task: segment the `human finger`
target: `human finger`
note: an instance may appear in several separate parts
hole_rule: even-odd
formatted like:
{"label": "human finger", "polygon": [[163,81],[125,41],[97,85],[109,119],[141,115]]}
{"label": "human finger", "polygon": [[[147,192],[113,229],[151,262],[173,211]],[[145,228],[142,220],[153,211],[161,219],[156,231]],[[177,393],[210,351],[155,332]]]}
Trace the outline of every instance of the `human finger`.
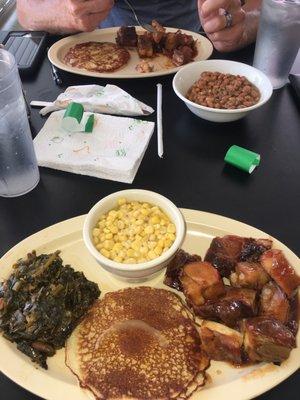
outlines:
{"label": "human finger", "polygon": [[101,12],[103,13],[99,13],[87,14],[81,17],[75,19],[75,25],[78,30],[86,32],[90,32],[94,30],[98,27],[100,22],[106,17],[106,13]]}
{"label": "human finger", "polygon": [[[211,18],[205,19],[202,22],[202,26],[205,32],[209,34],[220,31],[224,30],[227,26],[227,20],[225,16],[226,15],[219,15]],[[241,9],[231,14],[233,15],[232,16],[232,26],[236,25],[243,22],[245,19],[245,12]]]}
{"label": "human finger", "polygon": [[112,8],[115,1],[111,0],[106,0],[102,1],[96,0],[85,0],[87,1],[79,0],[71,0],[70,3],[70,10],[71,14],[75,17],[80,17],[87,14],[90,14],[106,12]]}
{"label": "human finger", "polygon": [[203,18],[205,18],[214,13],[219,13],[219,10],[222,9],[228,10],[231,9],[236,9],[241,7],[241,3],[240,0],[206,0],[203,4],[201,8],[201,14]]}
{"label": "human finger", "polygon": [[241,38],[243,34],[244,30],[244,23],[240,23],[230,28],[224,29],[220,31],[209,34],[209,38],[211,39],[214,44],[218,42],[230,42],[230,43],[234,42],[238,42]]}

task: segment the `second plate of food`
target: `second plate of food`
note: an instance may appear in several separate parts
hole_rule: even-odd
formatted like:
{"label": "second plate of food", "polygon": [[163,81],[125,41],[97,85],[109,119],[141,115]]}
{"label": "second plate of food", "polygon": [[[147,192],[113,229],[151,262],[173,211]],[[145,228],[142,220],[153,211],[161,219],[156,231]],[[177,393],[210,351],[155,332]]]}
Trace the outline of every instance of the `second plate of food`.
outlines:
{"label": "second plate of food", "polygon": [[[52,64],[61,69],[76,74],[101,78],[140,78],[160,76],[175,73],[180,69],[180,66],[176,66],[168,55],[159,53],[160,49],[156,49],[154,57],[140,58],[136,47],[121,46],[116,50],[108,47],[116,44],[117,33],[121,30],[119,27],[110,28],[100,29],[87,33],[82,33],[66,37],[53,44],[48,52],[48,57]],[[84,65],[79,63],[80,67],[76,67],[74,61],[74,47],[81,60],[82,56],[86,62],[87,55],[92,58],[91,54],[95,51],[99,51],[98,46],[92,48],[90,42],[97,42],[102,44],[102,51],[105,59],[105,54],[110,53],[114,50],[115,57],[107,61],[106,65],[113,63],[111,71],[105,71],[105,67],[100,73],[94,65]],[[202,35],[184,30],[179,31],[184,37],[191,36],[194,42],[196,53],[192,61],[201,61],[209,58],[213,51],[213,47],[210,41]],[[174,28],[166,28],[165,34],[174,34],[179,30]],[[136,28],[137,34],[144,36],[145,32],[142,28]],[[174,39],[169,35],[169,36],[170,41]]]}
{"label": "second plate of food", "polygon": [[[101,341],[110,341],[118,331],[122,340],[112,344],[124,345],[121,352],[127,355],[118,366],[118,373],[110,374],[105,381],[105,385],[119,386],[126,391],[130,385],[142,387],[140,378],[131,381],[120,379],[128,360],[137,361],[147,367],[151,361],[148,352],[142,352],[143,358],[137,358],[136,350],[153,347],[152,355],[162,354],[167,357],[171,353],[166,350],[177,337],[172,336],[165,338],[160,335],[161,328],[155,316],[159,317],[160,323],[164,324],[164,331],[179,334],[170,328],[170,320],[166,311],[167,303],[174,304],[177,317],[182,321],[187,319],[187,314],[178,315],[176,310],[183,311],[178,299],[174,301],[175,290],[164,284],[165,270],[143,283],[128,283],[118,279],[101,268],[84,244],[82,236],[82,230],[85,217],[81,216],[62,222],[37,233],[26,239],[10,250],[0,261],[0,282],[8,277],[12,272],[12,267],[20,258],[24,258],[34,248],[38,254],[51,254],[51,259],[44,264],[42,271],[55,261],[53,268],[63,270],[60,259],[55,251],[60,250],[60,255],[65,265],[70,264],[76,271],[83,272],[84,276],[67,268],[69,274],[82,282],[80,288],[87,286],[94,297],[99,295],[95,288],[97,283],[101,291],[101,309],[106,317],[99,321],[107,323],[108,312],[113,306],[115,325],[99,335],[95,343],[94,330],[89,326],[93,321],[90,316],[86,321],[88,334],[84,339],[81,358],[93,363],[99,374],[106,373],[105,368],[111,369],[107,357],[113,358],[117,350],[110,348],[99,358],[94,354],[90,357],[89,350],[91,346],[89,339],[96,345],[97,355],[102,347]],[[91,398],[91,393],[82,390],[70,369],[77,371],[79,364],[74,352],[81,337],[75,329],[67,343],[67,361],[65,357],[65,351],[62,347],[54,356],[48,358],[48,370],[38,367],[11,342],[0,336],[1,355],[0,362],[0,370],[17,384],[48,400],[61,399],[66,393],[74,400],[85,400]],[[268,363],[254,363],[238,368],[222,361],[212,361],[206,372],[205,384],[201,391],[195,391],[190,399],[196,400],[204,398],[208,400],[227,399],[229,392],[237,400],[248,400],[270,389],[291,375],[299,366],[300,347],[294,348],[289,355],[284,353],[284,347],[280,347],[280,354],[287,358],[279,365]],[[220,216],[193,210],[181,210],[186,221],[187,233],[182,247],[186,252],[203,257],[209,248],[212,254],[212,241],[216,236],[239,235],[252,238],[244,256],[253,257],[253,250],[263,250],[263,246],[272,247],[280,250],[299,274],[300,266],[298,257],[283,244],[251,226]],[[177,393],[179,388],[175,384],[176,371],[185,371],[186,375],[180,372],[179,378],[188,376],[189,369],[181,369],[188,363],[187,368],[193,367],[198,355],[193,337],[189,334],[185,349],[172,353],[171,362],[173,370],[167,362],[156,365],[156,369],[150,369],[145,376],[151,390],[155,390],[172,374],[173,378],[166,383]],[[139,314],[151,304],[151,312],[138,319],[134,318],[124,327],[123,313],[132,310]],[[34,262],[32,274],[36,268],[43,265],[38,264],[34,253],[30,253],[30,262],[19,262],[14,269],[22,267],[21,274]],[[126,340],[122,337],[123,328],[135,333],[147,329],[142,337],[134,335],[134,342]],[[192,344],[192,358],[182,358],[187,348],[191,349]],[[221,325],[208,321],[210,325],[204,327],[212,330]],[[133,379],[140,373],[138,369],[135,375],[134,366],[128,376]],[[190,322],[180,328],[182,333],[187,328],[193,333]],[[99,394],[99,388],[103,389],[102,380],[97,383],[95,393]],[[13,290],[20,290],[20,283],[13,281]],[[271,355],[279,347],[270,347],[266,355]],[[145,328],[144,318],[150,321],[152,328]],[[186,392],[183,397],[173,396],[179,399],[187,398],[192,392]],[[243,240],[235,236],[230,236],[225,240]],[[174,287],[173,274],[167,283]],[[161,398],[165,396],[145,396],[142,398]],[[82,386],[90,387],[91,382],[82,382]],[[22,323],[20,312],[15,322]],[[161,299],[155,303],[155,307],[148,300]],[[283,280],[288,283],[298,279],[295,274],[294,280]],[[52,293],[54,288],[56,295],[58,289],[50,285]],[[115,398],[118,396],[108,395],[104,398]],[[154,342],[159,343],[159,347],[151,346]],[[85,288],[83,292],[86,297],[89,292]],[[36,351],[28,355],[35,358]],[[127,398],[138,398],[132,394]],[[234,278],[242,278],[241,273]],[[205,382],[197,381],[198,386]],[[274,249],[277,255],[282,253]],[[260,246],[253,247],[254,242]],[[156,313],[158,307],[161,313]],[[152,336],[152,341],[146,338]],[[84,275],[90,282],[86,281]]]}

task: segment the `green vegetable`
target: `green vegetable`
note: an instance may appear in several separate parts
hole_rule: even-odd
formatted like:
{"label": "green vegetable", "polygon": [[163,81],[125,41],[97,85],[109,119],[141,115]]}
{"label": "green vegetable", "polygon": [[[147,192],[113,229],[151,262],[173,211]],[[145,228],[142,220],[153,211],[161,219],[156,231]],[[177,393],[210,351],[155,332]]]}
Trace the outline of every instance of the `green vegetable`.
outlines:
{"label": "green vegetable", "polygon": [[87,280],[82,272],[77,272],[69,265],[64,266],[58,250],[51,254],[42,254],[37,256],[35,251],[27,255],[27,259],[20,259],[13,267],[13,272],[8,279],[0,284],[0,328],[3,332],[4,338],[17,343],[17,348],[42,367],[47,369],[46,357],[54,355],[56,350],[64,346],[66,340],[94,301],[101,294],[97,284]]}

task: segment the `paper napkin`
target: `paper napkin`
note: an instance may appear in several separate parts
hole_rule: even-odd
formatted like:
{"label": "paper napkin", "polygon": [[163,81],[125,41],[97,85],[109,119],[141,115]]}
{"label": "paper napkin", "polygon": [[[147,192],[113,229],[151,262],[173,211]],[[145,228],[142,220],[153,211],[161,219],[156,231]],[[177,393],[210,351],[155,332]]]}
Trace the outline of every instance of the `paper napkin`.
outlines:
{"label": "paper napkin", "polygon": [[52,105],[47,106],[40,110],[40,114],[45,115],[50,112],[61,109],[67,108],[68,104],[72,102],[82,103],[85,111],[100,113],[120,115],[131,116],[142,116],[151,114],[154,110],[150,107],[136,99],[117,86],[108,84],[105,87],[97,85],[92,85],[72,86],[67,88],[64,93],[60,94],[56,100],[54,101]]}
{"label": "paper napkin", "polygon": [[[39,165],[45,167],[122,182],[128,183],[132,183],[148,145],[150,139],[154,129],[154,123],[131,118],[117,117],[100,114],[95,114],[94,130],[90,133],[78,132],[71,133],[64,130],[61,126],[64,110],[52,112],[45,124],[34,140],[34,145]],[[84,113],[86,119],[91,113]]]}

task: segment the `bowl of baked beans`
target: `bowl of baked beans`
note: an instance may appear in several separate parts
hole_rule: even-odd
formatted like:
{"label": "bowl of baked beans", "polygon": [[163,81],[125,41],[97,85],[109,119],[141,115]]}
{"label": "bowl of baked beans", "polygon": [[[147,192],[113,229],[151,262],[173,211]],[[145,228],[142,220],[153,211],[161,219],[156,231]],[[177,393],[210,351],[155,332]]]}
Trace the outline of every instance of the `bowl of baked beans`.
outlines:
{"label": "bowl of baked beans", "polygon": [[173,89],[177,95],[195,115],[207,120],[215,122],[228,122],[237,120],[242,118],[250,112],[266,103],[271,96],[273,91],[271,83],[267,76],[256,68],[243,63],[225,60],[206,60],[189,64],[181,68],[176,74],[173,79]]}
{"label": "bowl of baked beans", "polygon": [[127,280],[135,280],[146,279],[162,269],[170,262],[182,244],[185,237],[186,227],[181,211],[169,199],[155,192],[137,189],[130,189],[117,192],[105,197],[93,206],[87,215],[83,229],[83,239],[88,250],[102,268],[120,278]]}

